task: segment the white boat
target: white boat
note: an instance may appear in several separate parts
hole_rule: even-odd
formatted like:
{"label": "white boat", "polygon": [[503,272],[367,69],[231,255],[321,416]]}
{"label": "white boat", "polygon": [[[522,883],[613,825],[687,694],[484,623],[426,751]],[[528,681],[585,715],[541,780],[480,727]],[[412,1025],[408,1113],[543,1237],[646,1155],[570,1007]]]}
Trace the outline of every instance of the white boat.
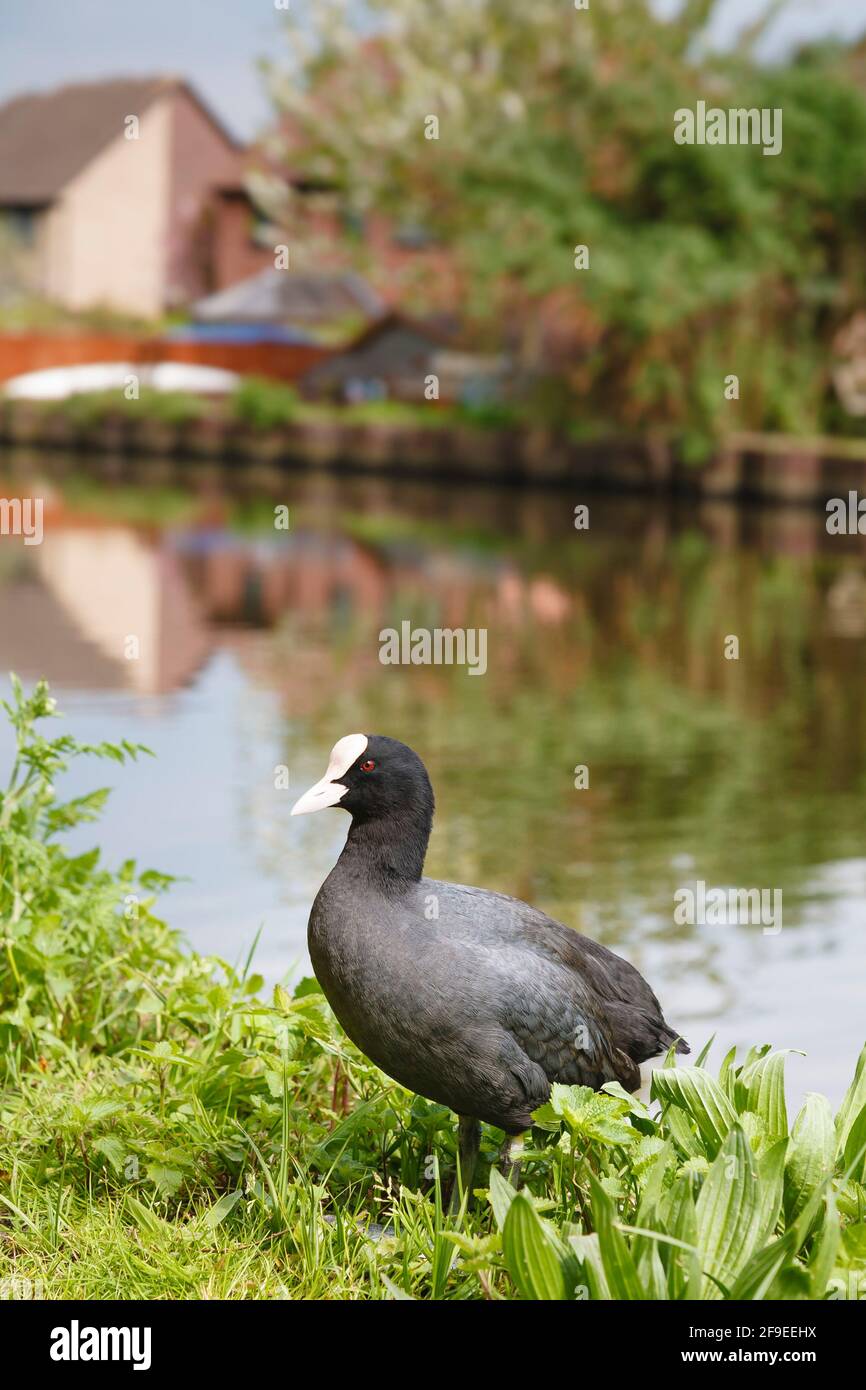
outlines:
{"label": "white boat", "polygon": [[60,400],[79,394],[113,391],[126,392],[132,379],[137,379],[140,389],[208,395],[221,395],[234,391],[240,380],[238,374],[224,369],[180,362],[168,361],[154,364],[123,362],[94,363],[52,368],[26,373],[7,380],[2,386],[2,393],[10,398],[38,400]]}

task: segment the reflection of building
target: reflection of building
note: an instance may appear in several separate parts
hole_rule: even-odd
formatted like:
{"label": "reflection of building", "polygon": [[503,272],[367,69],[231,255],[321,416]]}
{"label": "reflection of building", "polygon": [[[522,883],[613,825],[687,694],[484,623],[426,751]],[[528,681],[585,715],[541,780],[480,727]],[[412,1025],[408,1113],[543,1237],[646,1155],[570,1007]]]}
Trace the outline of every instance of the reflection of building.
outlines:
{"label": "reflection of building", "polygon": [[[350,657],[362,667],[375,667],[378,657],[377,631],[415,608],[429,613],[434,600],[435,622],[453,627],[473,625],[481,603],[518,631],[528,622],[555,625],[566,620],[570,601],[554,580],[542,575],[527,583],[514,568],[470,548],[455,554],[397,540],[370,544],[338,532],[299,529],[288,534],[244,537],[214,524],[153,534],[150,529],[101,523],[51,502],[43,545],[17,551],[13,578],[0,586],[0,668],[15,669],[28,678],[43,675],[59,685],[97,689],[121,688],[147,693],[170,691],[189,682],[216,644],[228,643],[253,666],[260,660],[254,643],[241,639],[241,632],[277,627],[285,617],[331,635],[335,652],[343,649],[341,638],[359,622],[369,637]],[[314,699],[319,680],[328,678],[317,643],[307,652],[303,643],[292,660],[291,681]]]}
{"label": "reflection of building", "polygon": [[169,692],[188,681],[205,659],[210,645],[208,633],[176,557],[159,545],[150,544],[131,529],[115,527],[70,527],[54,526],[44,544],[27,553],[24,570],[9,584],[0,586],[0,666],[30,677],[44,676],[58,685],[103,689],[122,688],[147,693]]}
{"label": "reflection of building", "polygon": [[186,82],[172,78],[111,80],[22,95],[0,106],[0,214],[20,243],[30,246],[36,287],[47,297],[76,310],[103,305],[144,317],[155,317],[166,309],[231,283],[272,262],[273,252],[256,246],[251,238],[252,210],[242,182],[244,152]]}

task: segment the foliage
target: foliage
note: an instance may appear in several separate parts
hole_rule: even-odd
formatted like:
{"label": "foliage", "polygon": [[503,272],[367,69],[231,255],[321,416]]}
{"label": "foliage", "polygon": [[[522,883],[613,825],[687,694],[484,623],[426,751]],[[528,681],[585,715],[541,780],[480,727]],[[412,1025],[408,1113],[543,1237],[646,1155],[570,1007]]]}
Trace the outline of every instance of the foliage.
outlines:
{"label": "foliage", "polygon": [[207,404],[202,398],[187,392],[154,390],[144,387],[137,397],[128,398],[120,389],[78,393],[56,401],[45,403],[45,410],[63,415],[81,429],[91,428],[110,420],[163,424],[169,427],[183,426],[202,418],[207,412]]}
{"label": "foliage", "polygon": [[230,409],[237,419],[257,430],[263,431],[274,430],[297,420],[299,401],[298,393],[293,387],[261,378],[249,377],[242,380],[230,399]]}
{"label": "foliage", "polygon": [[[270,87],[288,133],[285,161],[295,181],[258,189],[296,229],[304,229],[315,186],[357,220],[372,215],[425,229],[437,254],[447,250],[461,277],[460,305],[486,340],[510,343],[530,369],[555,369],[569,385],[573,413],[608,426],[657,424],[690,432],[694,453],[710,434],[742,426],[803,432],[835,425],[829,344],[866,289],[861,171],[866,153],[866,97],[845,54],[835,47],[808,49],[775,68],[758,64],[752,50],[777,4],[765,6],[730,54],[709,44],[716,0],[690,0],[665,17],[650,0],[577,9],[561,0],[447,0],[433,8],[423,0],[370,0],[362,18],[352,0],[321,0],[301,26],[289,19],[291,58],[269,68]],[[700,100],[711,106],[783,110],[783,152],[767,158],[757,146],[677,145],[673,113]],[[732,372],[741,380],[740,402],[725,400],[724,379]],[[436,276],[420,273],[416,298],[423,308]],[[589,247],[589,269],[574,269],[577,245]],[[439,120],[438,139],[426,138],[430,116]]]}
{"label": "foliage", "polygon": [[388,1081],[346,1042],[314,980],[261,1001],[262,981],[249,970],[187,952],[151,909],[165,878],[125,865],[115,874],[99,866],[98,853],[70,854],[59,843],[67,831],[99,814],[104,791],[60,803],[53,784],[79,754],[124,763],[146,751],[131,744],[82,747],[67,735],[47,739],[39,725],[56,712],[43,682],[28,696],[13,679],[14,765],[0,804],[0,1043],[0,1278],[40,1281],[44,1296],[196,1298],[200,1297],[581,1299],[857,1297],[866,1275],[866,1048],[835,1121],[824,1098],[810,1095],[791,1127],[784,1107],[784,1054],[755,1047],[741,1064],[729,1053],[715,1077],[704,1064],[679,1070],[671,1057],[655,1074],[649,1106],[611,1083],[601,1092],[556,1085],[527,1142],[519,1193],[491,1164],[502,1136],[486,1130],[474,1205],[447,1217],[442,1195],[454,1166],[453,1116]]}

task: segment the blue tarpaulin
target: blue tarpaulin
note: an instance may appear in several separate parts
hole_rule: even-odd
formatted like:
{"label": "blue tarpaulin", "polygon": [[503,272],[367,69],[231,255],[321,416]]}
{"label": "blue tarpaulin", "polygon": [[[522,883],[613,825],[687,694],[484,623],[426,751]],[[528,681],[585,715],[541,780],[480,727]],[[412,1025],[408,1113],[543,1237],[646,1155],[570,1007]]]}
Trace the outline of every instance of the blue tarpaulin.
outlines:
{"label": "blue tarpaulin", "polygon": [[165,335],[169,340],[186,342],[247,344],[272,343],[306,346],[315,345],[316,340],[308,334],[293,328],[270,324],[230,323],[216,323],[212,324],[190,323],[173,328]]}

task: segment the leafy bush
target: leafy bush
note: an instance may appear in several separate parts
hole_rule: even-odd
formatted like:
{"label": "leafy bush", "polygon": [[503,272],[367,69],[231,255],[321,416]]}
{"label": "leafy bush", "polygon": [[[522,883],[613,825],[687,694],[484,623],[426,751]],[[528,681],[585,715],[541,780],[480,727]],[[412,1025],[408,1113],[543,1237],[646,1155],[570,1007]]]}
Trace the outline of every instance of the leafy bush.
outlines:
{"label": "leafy bush", "polygon": [[300,402],[297,391],[289,386],[262,378],[248,377],[241,382],[230,399],[230,407],[236,418],[255,429],[263,431],[279,429],[293,422],[297,417]]}
{"label": "leafy bush", "polygon": [[463,423],[479,429],[502,430],[514,428],[520,423],[520,412],[512,405],[506,402],[495,400],[481,401],[467,402],[460,405],[456,412],[457,418]]}
{"label": "leafy bush", "polygon": [[64,399],[48,403],[44,408],[67,417],[80,428],[90,428],[110,419],[146,420],[178,427],[199,419],[206,413],[207,407],[204,399],[186,392],[163,392],[144,388],[137,398],[127,398],[119,389],[93,392],[81,392]]}
{"label": "leafy bush", "polygon": [[[862,170],[866,149],[866,103],[858,42],[807,46],[771,65],[761,61],[759,44],[778,13],[779,2],[756,3],[735,44],[724,50],[712,39],[720,4],[705,0],[661,7],[650,0],[587,7],[579,16],[562,0],[443,0],[369,0],[363,8],[338,0],[310,11],[315,38],[299,58],[291,25],[285,29],[292,56],[269,63],[275,100],[290,114],[280,177],[295,182],[300,171],[334,191],[345,218],[379,216],[395,227],[417,224],[438,249],[406,284],[402,304],[415,312],[457,310],[482,343],[504,343],[532,373],[559,375],[573,397],[572,413],[602,429],[674,428],[702,442],[738,428],[815,432],[834,426],[833,343],[837,330],[862,306],[866,269],[862,232]],[[766,159],[755,146],[675,143],[674,113],[700,99],[721,107],[784,110],[784,152]],[[427,137],[418,93],[447,91],[460,86],[440,142]],[[318,204],[294,208],[293,233],[315,230]],[[724,395],[727,374],[738,374],[743,392],[736,403]],[[576,274],[575,244],[587,246],[591,260]],[[443,251],[460,275],[442,275],[438,263]],[[369,61],[370,30],[376,31],[376,62]],[[261,181],[278,208],[281,190]]]}
{"label": "leafy bush", "polygon": [[83,746],[67,735],[45,738],[39,725],[56,712],[44,682],[28,696],[13,677],[13,700],[4,706],[15,730],[16,753],[0,811],[0,1276],[40,1282],[46,1297],[197,1298],[204,1297],[673,1299],[857,1297],[866,1285],[866,1048],[837,1117],[822,1097],[810,1094],[790,1129],[784,1101],[783,1054],[756,1047],[741,1064],[729,1053],[715,1078],[704,1065],[678,1069],[672,1057],[654,1075],[650,1106],[610,1084],[601,1092],[556,1085],[527,1139],[519,1192],[495,1168],[501,1134],[486,1129],[474,1205],[449,1218],[442,1190],[455,1165],[452,1114],[388,1081],[348,1043],[312,979],[263,1003],[249,957],[242,969],[188,951],[152,909],[168,879],[126,863],[114,873],[100,865],[98,851],[71,855],[60,842],[67,829],[93,819],[105,805],[105,790],[59,803],[54,784],[72,757],[91,756],[122,764],[147,752],[130,743]]}

